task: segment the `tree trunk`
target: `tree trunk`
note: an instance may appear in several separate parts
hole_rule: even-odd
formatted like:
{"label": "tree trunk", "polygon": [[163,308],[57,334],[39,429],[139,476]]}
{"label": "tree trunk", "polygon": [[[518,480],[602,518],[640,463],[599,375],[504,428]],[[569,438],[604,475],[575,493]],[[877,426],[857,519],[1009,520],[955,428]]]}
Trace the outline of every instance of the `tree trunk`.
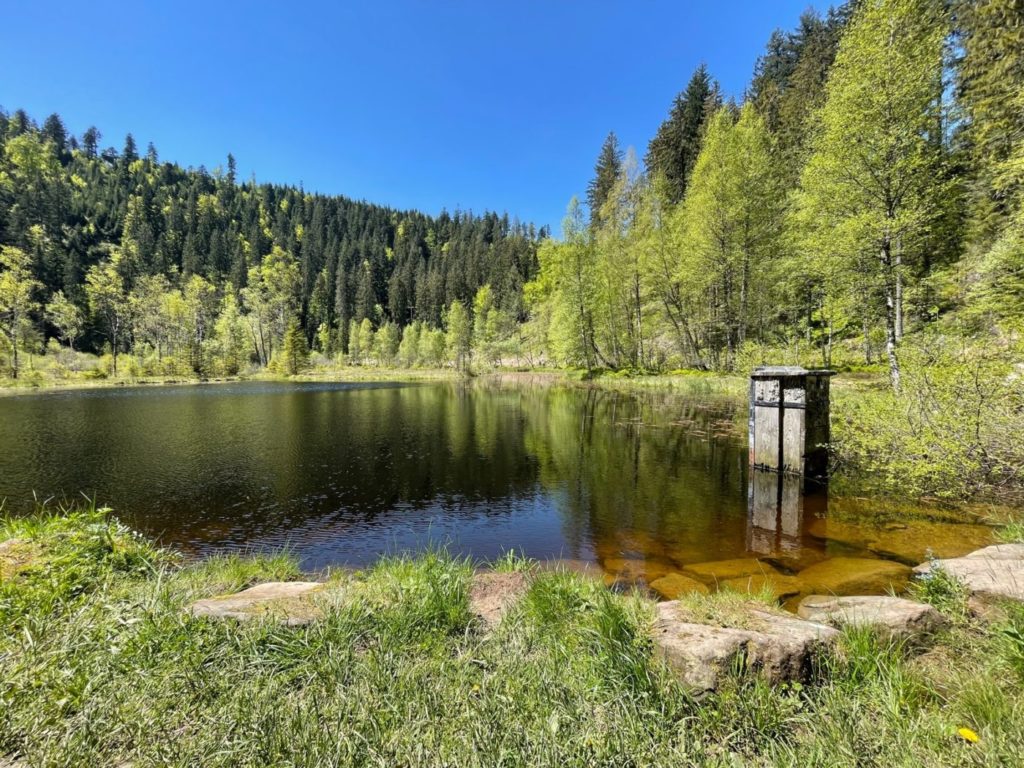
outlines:
{"label": "tree trunk", "polygon": [[902,254],[902,245],[901,240],[897,239],[895,260],[895,337],[897,342],[902,340],[904,333],[903,302]]}
{"label": "tree trunk", "polygon": [[886,306],[886,348],[889,364],[891,386],[896,393],[900,393],[900,370],[897,352],[897,310],[896,287],[894,279],[891,244],[887,236],[883,243],[880,259],[881,259],[884,278]]}

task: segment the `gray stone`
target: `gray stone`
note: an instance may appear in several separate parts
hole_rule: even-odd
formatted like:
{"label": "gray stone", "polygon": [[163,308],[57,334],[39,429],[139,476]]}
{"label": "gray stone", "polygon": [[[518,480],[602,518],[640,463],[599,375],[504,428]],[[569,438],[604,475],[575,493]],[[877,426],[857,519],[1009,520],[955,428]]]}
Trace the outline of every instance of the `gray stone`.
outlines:
{"label": "gray stone", "polygon": [[804,619],[834,626],[874,626],[900,639],[923,639],[948,625],[948,620],[933,607],[929,605],[891,596],[857,596],[839,597],[819,595],[811,595],[801,600],[796,613]]}
{"label": "gray stone", "polygon": [[507,611],[528,591],[531,583],[527,573],[520,572],[482,572],[474,574],[469,595],[469,610],[482,623],[485,630],[490,631],[496,628]]}
{"label": "gray stone", "polygon": [[651,633],[656,652],[685,684],[702,692],[716,689],[723,675],[734,669],[760,674],[772,682],[805,679],[811,671],[814,658],[835,641],[839,633],[831,627],[776,613],[751,605],[745,611],[739,626],[718,626],[687,622],[677,600],[656,605],[657,619]]}
{"label": "gray stone", "polygon": [[987,547],[962,557],[932,561],[917,566],[913,571],[926,577],[935,565],[965,585],[972,595],[984,599],[1006,598],[1024,602],[1024,544],[1004,544]]}
{"label": "gray stone", "polygon": [[261,617],[272,616],[278,618],[287,626],[296,626],[308,623],[319,616],[318,607],[308,598],[326,585],[319,582],[267,582],[236,593],[195,601],[187,610],[196,617],[227,618],[243,621]]}

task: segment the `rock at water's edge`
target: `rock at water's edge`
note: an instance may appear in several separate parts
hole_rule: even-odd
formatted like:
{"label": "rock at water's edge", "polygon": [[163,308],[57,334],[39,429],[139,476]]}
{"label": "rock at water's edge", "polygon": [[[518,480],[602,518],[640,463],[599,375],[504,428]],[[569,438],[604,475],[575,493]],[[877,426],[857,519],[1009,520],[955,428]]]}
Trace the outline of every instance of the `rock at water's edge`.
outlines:
{"label": "rock at water's edge", "polygon": [[676,673],[685,684],[699,691],[716,689],[723,675],[736,668],[761,674],[771,682],[806,679],[812,671],[814,658],[838,638],[838,630],[790,616],[780,615],[756,606],[748,608],[743,627],[731,626],[724,627],[688,622],[681,618],[679,602],[662,602],[656,607],[657,619],[652,630],[652,637],[656,652]]}
{"label": "rock at water's edge", "polygon": [[854,596],[840,597],[820,595],[811,595],[801,600],[797,610],[799,616],[810,621],[837,626],[849,625],[878,627],[892,636],[906,640],[926,638],[948,625],[948,620],[932,606],[900,598],[888,596]]}
{"label": "rock at water's edge", "polygon": [[972,595],[983,599],[1002,598],[1024,601],[1024,544],[1006,544],[987,547],[960,558],[944,559],[921,564],[913,570],[924,577],[931,572],[933,565],[938,567],[965,585]]}

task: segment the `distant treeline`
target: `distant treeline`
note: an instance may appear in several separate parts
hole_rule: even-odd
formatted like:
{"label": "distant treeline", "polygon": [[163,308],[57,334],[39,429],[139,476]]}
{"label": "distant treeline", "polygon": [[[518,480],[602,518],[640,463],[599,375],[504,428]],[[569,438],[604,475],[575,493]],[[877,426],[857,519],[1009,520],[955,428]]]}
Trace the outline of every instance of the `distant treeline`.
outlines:
{"label": "distant treeline", "polygon": [[[342,197],[307,193],[299,188],[237,180],[234,157],[213,172],[160,161],[154,145],[141,153],[130,133],[120,150],[100,147],[101,133],[92,126],[80,136],[70,134],[59,114],[50,115],[39,125],[21,109],[9,114],[0,110],[0,244],[24,253],[23,261],[33,282],[32,307],[22,320],[32,325],[6,335],[31,335],[31,329],[53,337],[63,332],[41,308],[59,293],[82,312],[81,345],[97,351],[114,343],[104,313],[88,294],[88,274],[115,262],[125,296],[135,298],[138,311],[126,318],[118,344],[124,349],[147,333],[139,325],[152,324],[157,292],[184,291],[192,277],[202,278],[212,291],[193,283],[204,299],[220,301],[229,293],[240,299],[267,286],[252,286],[269,260],[285,270],[286,284],[270,285],[271,300],[282,300],[287,318],[297,317],[310,343],[326,328],[333,351],[348,351],[350,325],[368,319],[375,328],[389,322],[403,327],[415,321],[439,327],[445,309],[458,300],[468,305],[482,286],[489,285],[494,304],[517,319],[523,319],[522,286],[536,274],[536,244],[548,233],[495,213],[444,212],[435,218],[415,211],[399,211]],[[3,269],[19,258],[9,252]],[[256,311],[251,300],[242,311]],[[263,356],[255,343],[251,354]]]}

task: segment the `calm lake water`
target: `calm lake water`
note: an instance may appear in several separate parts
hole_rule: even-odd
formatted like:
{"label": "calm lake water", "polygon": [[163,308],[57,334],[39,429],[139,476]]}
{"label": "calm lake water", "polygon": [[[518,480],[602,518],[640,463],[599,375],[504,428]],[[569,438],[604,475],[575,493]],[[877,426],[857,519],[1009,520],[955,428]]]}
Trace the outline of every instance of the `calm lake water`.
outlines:
{"label": "calm lake water", "polygon": [[310,571],[333,565],[365,566],[386,552],[419,550],[435,542],[475,558],[491,559],[511,549],[531,557],[598,563],[611,573],[648,580],[690,564],[757,556],[789,573],[835,555],[915,561],[933,541],[946,550],[968,550],[989,534],[981,525],[852,524],[850,503],[793,497],[787,509],[750,512],[744,415],[730,402],[660,393],[631,393],[539,386],[490,387],[453,384],[306,384],[242,383],[179,387],[104,389],[0,398],[0,494],[11,512],[31,508],[33,499],[93,497],[131,525],[188,554],[289,547]]}

